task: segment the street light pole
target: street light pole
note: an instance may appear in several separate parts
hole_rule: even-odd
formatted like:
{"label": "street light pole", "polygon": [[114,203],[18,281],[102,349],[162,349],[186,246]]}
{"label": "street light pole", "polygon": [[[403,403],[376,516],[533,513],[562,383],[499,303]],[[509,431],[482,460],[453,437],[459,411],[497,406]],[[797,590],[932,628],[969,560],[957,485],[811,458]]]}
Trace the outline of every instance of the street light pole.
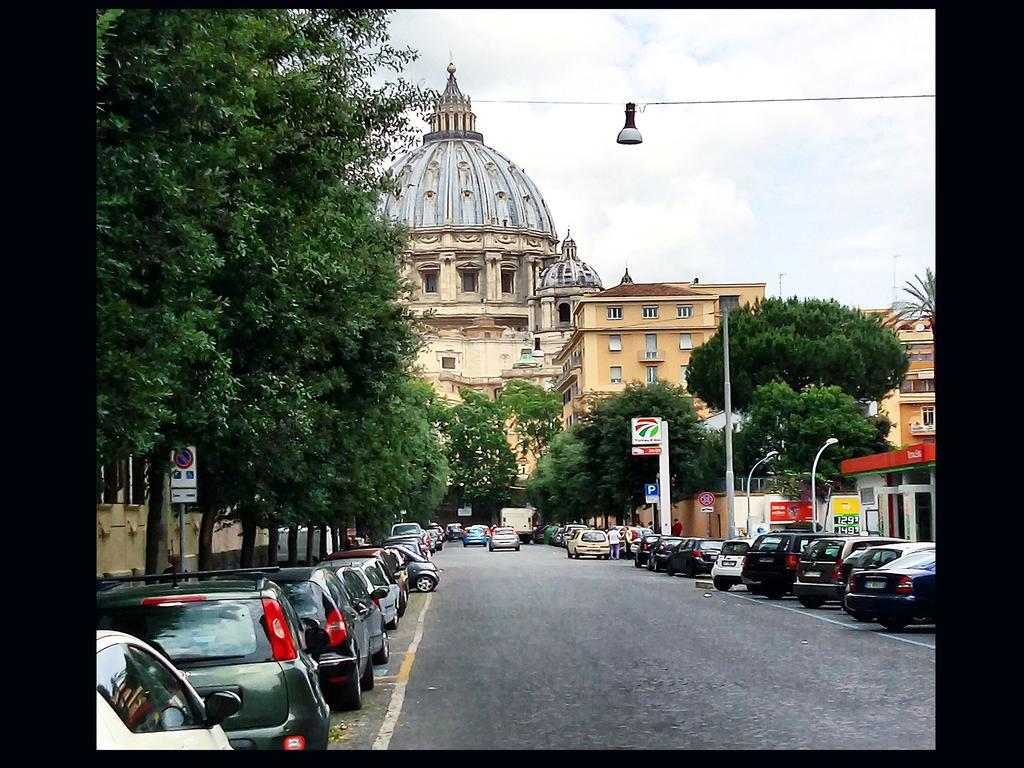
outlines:
{"label": "street light pole", "polygon": [[779,456],[778,451],[774,450],[767,454],[753,466],[748,476],[748,480],[746,489],[747,501],[747,536],[751,536],[752,523],[751,522],[750,487],[754,470],[761,464],[770,459]]}
{"label": "street light pole", "polygon": [[812,514],[812,532],[817,523],[816,505],[815,484],[816,468],[820,457],[826,448],[839,442],[836,438],[830,436],[817,452],[812,468],[811,479],[811,492]]}
{"label": "street light pole", "polygon": [[724,310],[723,315],[723,344],[724,366],[725,441],[726,455],[726,487],[727,509],[727,528],[728,538],[735,538],[734,514],[735,498],[733,460],[731,409],[731,385],[730,378],[728,310]]}

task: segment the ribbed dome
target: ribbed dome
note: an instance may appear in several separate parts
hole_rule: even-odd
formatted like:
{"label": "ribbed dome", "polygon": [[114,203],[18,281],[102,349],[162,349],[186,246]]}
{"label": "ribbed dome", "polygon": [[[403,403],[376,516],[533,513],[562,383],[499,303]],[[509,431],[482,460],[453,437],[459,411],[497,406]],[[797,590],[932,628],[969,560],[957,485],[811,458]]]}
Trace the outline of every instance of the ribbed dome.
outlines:
{"label": "ribbed dome", "polygon": [[567,232],[566,240],[562,244],[562,251],[557,262],[549,266],[540,276],[539,289],[563,287],[590,287],[603,288],[599,275],[591,266],[579,259],[576,254],[576,243]]}
{"label": "ribbed dome", "polygon": [[396,180],[396,188],[380,202],[383,215],[411,228],[448,226],[465,227],[494,227],[533,231],[557,237],[547,206],[535,184],[508,158],[483,143],[483,136],[476,130],[476,117],[471,108],[471,100],[462,94],[456,81],[454,65],[448,65],[449,81],[430,119],[431,131],[424,136],[424,144],[398,160],[390,169]]}

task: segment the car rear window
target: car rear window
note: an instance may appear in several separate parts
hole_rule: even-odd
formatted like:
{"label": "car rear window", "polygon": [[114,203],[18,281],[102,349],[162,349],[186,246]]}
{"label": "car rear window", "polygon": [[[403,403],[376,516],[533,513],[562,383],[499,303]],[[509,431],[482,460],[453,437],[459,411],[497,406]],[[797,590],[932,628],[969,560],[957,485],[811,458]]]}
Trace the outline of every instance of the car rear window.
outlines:
{"label": "car rear window", "polygon": [[323,597],[311,582],[293,582],[280,584],[292,606],[300,618],[310,618],[320,623],[325,623],[327,614],[323,613]]}
{"label": "car rear window", "polygon": [[342,570],[340,575],[345,586],[351,594],[357,597],[365,599],[369,599],[369,594],[366,588],[365,582],[352,570]]}
{"label": "car rear window", "polygon": [[845,542],[839,540],[821,539],[810,543],[803,554],[803,560],[828,561],[834,562],[838,560]]}
{"label": "car rear window", "polygon": [[778,552],[787,549],[788,537],[784,536],[768,535],[755,542],[750,551],[755,552]]}
{"label": "car rear window", "polygon": [[598,532],[584,532],[581,537],[583,541],[594,542],[602,542],[606,540],[605,534]]}
{"label": "car rear window", "polygon": [[746,542],[728,542],[723,544],[721,551],[723,555],[745,555],[749,548],[749,544]]}
{"label": "car rear window", "polygon": [[392,536],[396,536],[406,534],[414,534],[419,535],[421,531],[419,524],[405,524],[403,525],[396,525],[392,530]]}
{"label": "car rear window", "polygon": [[703,550],[721,550],[724,542],[720,540],[704,540],[699,543],[699,548]]}
{"label": "car rear window", "polygon": [[512,528],[508,527],[499,528],[495,529],[494,533],[510,534],[514,534],[517,532]]}
{"label": "car rear window", "polygon": [[911,553],[900,558],[893,559],[884,565],[882,569],[906,569],[935,570],[935,551],[930,549]]}
{"label": "car rear window", "polygon": [[258,599],[220,600],[112,608],[98,608],[97,629],[109,629],[134,635],[153,645],[176,664],[227,661],[246,663],[272,660],[272,650],[262,625],[264,614],[262,604]]}
{"label": "car rear window", "polygon": [[376,563],[375,563],[363,568],[363,570],[370,582],[375,587],[385,587],[390,586],[388,582],[380,571]]}

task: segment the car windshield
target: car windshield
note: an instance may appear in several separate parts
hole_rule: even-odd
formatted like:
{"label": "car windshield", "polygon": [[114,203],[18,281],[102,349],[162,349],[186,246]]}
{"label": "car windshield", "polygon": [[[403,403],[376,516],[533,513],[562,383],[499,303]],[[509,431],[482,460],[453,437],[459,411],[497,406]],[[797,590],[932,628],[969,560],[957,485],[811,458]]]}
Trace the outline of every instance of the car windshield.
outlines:
{"label": "car windshield", "polygon": [[911,569],[928,570],[934,571],[935,567],[935,552],[933,548],[928,550],[918,551],[890,561],[883,566],[882,569],[891,570]]}
{"label": "car windshield", "polygon": [[822,539],[813,542],[807,547],[803,554],[803,560],[829,561],[834,562],[838,560],[844,544],[842,540]]}
{"label": "car windshield", "polygon": [[727,542],[723,544],[721,551],[723,555],[745,555],[749,548],[749,544],[746,542]]}
{"label": "car windshield", "polygon": [[158,604],[151,606],[142,605],[116,608],[98,608],[97,628],[121,631],[138,637],[155,646],[175,663],[239,658],[248,661],[266,661],[272,658],[270,645],[260,625],[263,615],[262,605],[258,599],[245,600],[221,600]]}
{"label": "car windshield", "polygon": [[604,542],[606,539],[606,534],[599,531],[587,531],[582,534],[581,539],[588,542]]}
{"label": "car windshield", "polygon": [[392,529],[392,535],[394,536],[411,534],[418,535],[421,533],[421,527],[417,524],[414,523],[410,524],[396,524]]}
{"label": "car windshield", "polygon": [[776,535],[766,535],[755,542],[750,551],[753,552],[777,552],[785,549],[787,542],[787,537]]}

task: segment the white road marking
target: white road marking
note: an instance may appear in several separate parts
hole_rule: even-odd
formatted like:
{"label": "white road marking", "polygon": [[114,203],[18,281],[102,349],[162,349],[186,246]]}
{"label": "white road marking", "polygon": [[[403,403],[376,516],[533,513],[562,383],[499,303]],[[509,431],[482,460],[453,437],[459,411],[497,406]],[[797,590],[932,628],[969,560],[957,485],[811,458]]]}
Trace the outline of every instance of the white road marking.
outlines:
{"label": "white road marking", "polygon": [[[772,602],[768,602],[732,592],[724,593],[736,598],[743,599],[763,606],[776,608],[793,612],[815,619],[837,625],[851,631],[873,631],[873,628],[853,626],[846,623],[787,606],[782,605]],[[874,631],[874,634],[935,650],[935,645],[933,645],[883,632]]]}
{"label": "white road marking", "polygon": [[387,750],[397,724],[404,703],[405,691],[415,658],[416,651],[423,635],[424,623],[433,593],[428,593],[424,606],[417,621],[417,630],[406,654],[397,677],[397,682],[387,709],[384,719],[371,749],[376,750]]}

